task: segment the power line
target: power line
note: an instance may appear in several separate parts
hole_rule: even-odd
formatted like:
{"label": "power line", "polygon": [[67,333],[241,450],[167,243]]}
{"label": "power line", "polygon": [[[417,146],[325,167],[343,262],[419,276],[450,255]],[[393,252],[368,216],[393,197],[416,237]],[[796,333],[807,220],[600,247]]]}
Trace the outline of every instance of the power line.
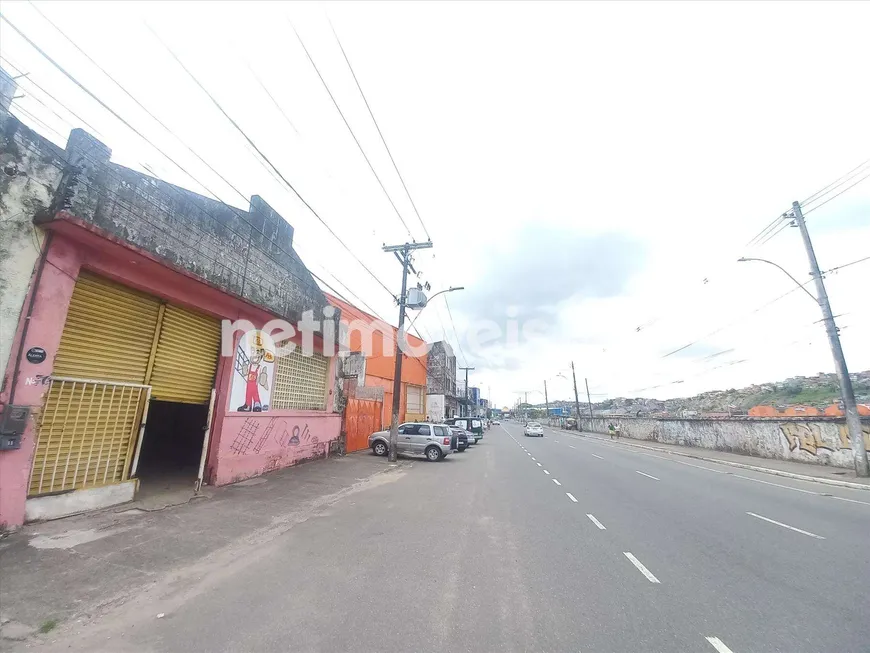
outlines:
{"label": "power line", "polygon": [[[88,94],[93,99],[96,101],[141,138],[155,149],[162,155],[171,162],[195,182],[210,192],[214,197],[220,201],[219,197],[205,185],[197,179],[173,159],[159,148],[152,143],[149,139],[136,129],[128,122],[103,102],[94,94],[71,75],[61,66],[31,40],[4,16],[3,19],[24,39],[45,58],[71,81]],[[98,68],[129,96],[159,124],[190,150],[193,154],[219,176],[232,188],[244,198],[247,202],[249,200],[233,185],[216,171],[205,161],[179,138],[164,124],[128,92],[101,67],[90,57],[82,50],[79,47],[79,51],[88,58],[88,60]],[[87,123],[75,114],[65,105],[56,98],[46,91],[32,80],[28,80],[39,88],[56,102],[65,108],[78,119],[87,124]],[[250,226],[254,228],[252,224],[246,219],[232,206],[224,204],[226,206],[234,213]],[[373,273],[357,258],[357,260],[380,284],[380,280],[375,277]],[[339,241],[356,258],[343,242],[341,239],[336,236]],[[318,219],[319,217],[307,203],[305,203]],[[74,46],[78,48],[65,34],[64,35]],[[96,129],[88,125],[93,131],[98,133]],[[17,66],[12,66],[21,72],[21,69]],[[381,283],[381,284],[389,293],[389,289]],[[329,227],[325,224],[332,234],[335,235]],[[54,28],[60,30],[52,23],[51,23]],[[201,209],[197,204],[193,204]],[[213,218],[214,220],[214,216],[209,216]],[[285,252],[286,255],[289,255]]]}
{"label": "power line", "polygon": [[456,337],[457,344],[460,353],[466,366],[467,366],[468,362],[463,350],[462,351],[461,342],[455,324],[447,297],[445,295],[445,304],[447,308],[449,319]]}
{"label": "power line", "polygon": [[781,220],[786,219],[786,213],[784,213],[777,217],[748,242],[745,246],[752,246],[756,242],[762,238],[763,238],[772,231]]}
{"label": "power line", "polygon": [[389,289],[361,260],[347,245],[329,225],[302,196],[260,149],[239,125],[223,108],[211,94],[199,81],[172,50],[149,25],[148,28],[190,78],[207,96],[215,106],[260,156],[283,182],[328,231],[371,277],[393,297],[393,293]]}
{"label": "power line", "polygon": [[[164,152],[156,146],[140,132],[136,129],[128,122],[103,102],[94,94],[80,83],[61,66],[31,40],[4,16],[3,15],[3,19],[26,41],[54,66],[61,72],[71,81],[76,84],[79,88],[87,93],[90,97],[96,101],[135,133],[147,143],[153,147],[161,154],[170,161],[178,168],[183,172],[188,175],[191,179],[204,188],[208,191],[208,187],[203,184],[192,175],[185,169],[176,162]],[[161,121],[149,111],[119,83],[108,73],[95,61],[82,50],[68,37],[56,26],[50,21],[48,21],[54,28],[61,32],[61,34],[75,46],[83,55],[87,57],[89,61],[93,64],[104,74],[108,77],[123,91],[141,107],[150,116],[168,132],[174,136],[178,140],[195,156],[219,176],[232,188],[244,198],[247,202],[247,198],[232,184],[221,175],[196,153],[179,138]],[[70,113],[83,122],[85,122],[75,114],[65,105],[55,98],[32,80],[28,80],[39,88],[56,102],[68,110]],[[254,228],[252,224],[240,214],[240,212],[230,205],[223,204],[228,208],[241,219],[249,225],[252,229]],[[202,210],[214,220],[216,221],[213,215],[210,214],[197,204],[195,202],[193,206],[196,206]],[[375,279],[379,281],[368,268],[364,265],[357,258],[357,260]],[[216,199],[221,200],[216,194],[209,190],[209,191]],[[17,66],[12,66],[21,72],[21,69]],[[93,131],[97,132],[98,131],[89,125],[88,125]],[[384,286],[385,290],[389,293],[389,289]],[[344,245],[342,240],[335,237]],[[286,251],[284,254],[289,256]],[[313,211],[309,205],[309,209]],[[324,225],[328,228],[329,229],[328,225]],[[316,213],[314,214],[319,218]],[[329,232],[332,232],[331,228]],[[346,244],[345,246],[346,250],[347,248]],[[54,132],[59,134],[58,132]],[[352,255],[354,254],[350,252]]]}
{"label": "power line", "polygon": [[[29,76],[18,75],[20,78],[25,80],[43,93],[49,98],[65,109],[77,120],[85,127],[89,129],[91,133],[101,139],[106,138],[95,128],[41,86]],[[0,55],[0,59],[5,60],[8,66],[9,65],[20,73],[23,73],[23,69],[10,60],[6,55]],[[36,99],[33,95],[31,90],[31,98]]]}
{"label": "power line", "polygon": [[171,129],[148,109],[119,82],[86,52],[79,46],[59,27],[44,14],[32,1],[28,0],[31,7],[93,65],[110,80],[141,109],[212,172],[240,196],[246,202],[250,201],[248,197],[205,160]]}
{"label": "power line", "polygon": [[305,53],[338,112],[364,158],[374,176],[402,224],[405,228],[409,238],[413,240],[413,236],[407,224],[390,196],[355,134],[321,73],[295,27],[288,19],[288,21]]}
{"label": "power line", "polygon": [[801,202],[802,206],[809,204],[817,197],[821,197],[824,192],[833,187],[845,178],[870,163],[870,159],[868,159],[857,166],[818,191],[817,191]]}
{"label": "power line", "polygon": [[820,208],[827,203],[838,197],[852,188],[870,177],[870,173],[869,173],[863,177],[862,177],[853,183],[834,195],[826,199],[826,200],[806,211],[804,211],[804,216]]}
{"label": "power line", "polygon": [[776,231],[771,233],[763,240],[757,245],[761,246],[764,245],[775,237],[781,232],[793,224],[791,220],[787,219]]}
{"label": "power line", "polygon": [[[791,288],[787,291],[745,314],[736,320],[720,327],[713,331],[687,344],[664,355],[660,358],[666,358],[674,354],[684,350],[704,340],[709,337],[735,325],[775,303],[781,300],[792,293],[804,287],[814,280],[810,279],[797,286]],[[869,256],[854,261],[831,268],[822,272],[823,275],[860,263],[870,260]]]}
{"label": "power line", "polygon": [[870,256],[869,256],[841,265],[840,265],[825,271],[823,274],[831,273],[850,266],[864,262],[870,260]]}
{"label": "power line", "polygon": [[420,223],[428,240],[431,240],[428,230],[425,225],[413,199],[407,187],[389,147],[370,106],[347,55],[330,19],[329,23],[333,33],[346,62],[371,117],[400,181]]}

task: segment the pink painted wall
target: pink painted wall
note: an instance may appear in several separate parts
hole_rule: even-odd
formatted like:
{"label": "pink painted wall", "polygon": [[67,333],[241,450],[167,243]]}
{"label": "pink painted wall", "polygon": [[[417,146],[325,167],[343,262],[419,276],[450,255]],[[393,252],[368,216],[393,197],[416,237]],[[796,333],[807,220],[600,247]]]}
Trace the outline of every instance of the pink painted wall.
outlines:
{"label": "pink painted wall", "polygon": [[[79,266],[79,260],[70,244],[58,238],[51,241],[34,305],[24,346],[19,349],[30,296],[34,291],[32,280],[13,344],[5,376],[7,382],[0,396],[0,403],[9,404],[12,387],[15,387],[14,405],[31,406],[31,419],[23,435],[21,448],[17,450],[0,451],[0,528],[23,524],[26,499],[35,444],[35,428],[34,413],[41,408],[48,385],[43,385],[42,378],[50,376]],[[41,364],[30,364],[24,355],[28,349],[35,346],[43,347],[48,355]],[[16,355],[21,351],[20,369],[17,379],[12,379]]]}
{"label": "pink painted wall", "polygon": [[224,417],[215,472],[211,481],[215,486],[234,482],[293,465],[302,461],[327,456],[330,441],[336,439],[339,434],[341,415],[310,411],[270,411],[262,413],[232,413]]}
{"label": "pink painted wall", "polygon": [[[18,379],[11,379],[24,319],[23,311],[6,373],[8,380],[0,396],[0,403],[8,403],[11,387],[15,387],[15,404],[32,406],[34,411],[41,409],[45,387],[39,381],[37,375],[50,376],[75,283],[82,268],[126,285],[221,319],[247,319],[258,327],[273,319],[273,315],[198,280],[187,273],[173,269],[148,254],[133,250],[115,239],[107,238],[68,216],[52,224],[53,233],[26,340],[20,351],[22,357]],[[329,441],[339,438],[341,416],[331,413],[334,396],[334,359],[330,365],[327,411],[276,411],[262,414],[264,421],[274,416],[283,420],[291,435],[295,426],[300,427],[300,437],[307,423],[309,436],[303,443],[281,446],[280,439],[262,443],[257,451],[232,446],[249,415],[227,412],[232,370],[232,356],[219,358],[216,374],[216,406],[207,462],[207,482],[223,484],[296,463],[326,453]],[[32,419],[19,450],[0,452],[0,527],[22,524],[35,442],[34,423]],[[32,346],[42,346],[47,352],[46,361],[36,365],[28,363],[22,355]]]}

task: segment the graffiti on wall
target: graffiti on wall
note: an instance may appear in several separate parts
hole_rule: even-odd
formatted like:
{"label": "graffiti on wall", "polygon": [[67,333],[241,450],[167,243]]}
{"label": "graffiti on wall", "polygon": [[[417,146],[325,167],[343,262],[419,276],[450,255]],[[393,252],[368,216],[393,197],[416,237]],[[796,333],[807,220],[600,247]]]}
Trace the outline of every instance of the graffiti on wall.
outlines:
{"label": "graffiti on wall", "polygon": [[[815,423],[790,423],[780,425],[780,431],[787,442],[789,447],[789,451],[799,450],[816,456],[819,450],[829,451],[831,452],[842,449],[850,449],[851,445],[847,426],[843,424],[838,425],[838,438],[825,438],[820,425]],[[862,430],[864,437],[865,445],[870,449],[870,424],[862,424]]]}
{"label": "graffiti on wall", "polygon": [[[851,443],[847,426],[844,423],[839,426],[839,433],[841,448],[851,448]],[[867,449],[870,449],[870,424],[862,424],[862,430],[864,442]]]}
{"label": "graffiti on wall", "polygon": [[824,449],[828,451],[833,451],[835,447],[834,443],[826,443],[821,434],[821,430],[818,424],[793,423],[780,425],[780,431],[788,443],[790,451],[800,450],[816,456],[819,449]]}
{"label": "graffiti on wall", "polygon": [[319,438],[311,434],[308,424],[296,425],[290,425],[286,418],[272,417],[267,419],[252,416],[246,418],[242,426],[230,447],[231,451],[238,455],[246,455],[250,453],[259,454],[270,439],[281,448],[312,447],[316,453],[324,453],[326,444],[320,442]]}

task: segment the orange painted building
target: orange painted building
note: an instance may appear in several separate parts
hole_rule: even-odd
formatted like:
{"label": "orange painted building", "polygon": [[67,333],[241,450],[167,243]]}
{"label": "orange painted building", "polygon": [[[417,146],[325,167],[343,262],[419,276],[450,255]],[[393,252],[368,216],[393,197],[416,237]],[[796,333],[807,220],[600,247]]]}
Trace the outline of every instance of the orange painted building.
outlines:
{"label": "orange painted building", "polygon": [[748,415],[751,417],[799,417],[819,416],[823,413],[816,408],[811,406],[796,405],[787,407],[781,411],[774,406],[762,405],[749,408]]}
{"label": "orange painted building", "polygon": [[[836,403],[827,407],[824,411],[824,416],[844,416],[844,410],[841,404]],[[870,405],[864,404],[858,404],[857,406],[858,412],[860,416],[870,416]]]}
{"label": "orange painted building", "polygon": [[[384,351],[384,335],[371,325],[381,323],[379,319],[332,295],[326,293],[327,300],[341,311],[341,321],[346,328],[348,324],[358,328],[349,330],[348,345],[350,352],[362,352],[364,340],[371,339],[371,350],[365,358],[365,387],[383,386],[383,404],[381,416],[381,428],[388,428],[391,421],[395,359],[394,351]],[[427,354],[414,357],[403,354],[399,422],[425,420],[426,415]],[[424,341],[409,334],[408,338],[409,344],[413,347],[422,349],[425,345]],[[396,341],[398,329],[390,325],[392,332],[392,343]]]}

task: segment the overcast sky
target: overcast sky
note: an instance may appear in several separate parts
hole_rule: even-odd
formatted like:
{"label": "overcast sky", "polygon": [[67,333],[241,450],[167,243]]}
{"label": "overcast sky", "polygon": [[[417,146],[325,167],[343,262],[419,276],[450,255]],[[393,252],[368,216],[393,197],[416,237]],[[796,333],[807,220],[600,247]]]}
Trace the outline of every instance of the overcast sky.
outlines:
{"label": "overcast sky", "polygon": [[[449,296],[460,348],[443,297],[435,298],[416,323],[426,337],[453,341],[461,362],[477,367],[469,378],[500,405],[511,405],[521,390],[536,402],[547,378],[551,399],[570,398],[570,361],[598,399],[627,395],[665,398],[834,370],[817,306],[800,290],[758,310],[794,286],[779,270],[759,263],[736,263],[743,255],[774,259],[802,281],[810,277],[798,230],[789,227],[759,248],[745,244],[796,200],[803,200],[870,157],[868,3],[365,3],[36,3],[40,10],[246,196],[259,193],[295,227],[295,247],[309,267],[353,302],[357,296],[394,323],[397,309],[387,292],[356,263],[307,209],[260,164],[242,138],[170,56],[147,26],[162,38],[335,231],[389,288],[398,293],[401,267],[379,248],[409,237],[366,163],[293,33],[292,20],[415,239],[426,236],[384,149],[330,29],[331,19],[435,246],[415,258],[422,277],[435,291],[457,284],[467,289]],[[68,129],[86,119],[113,150],[113,160],[207,194],[199,181],[225,201],[246,208],[242,198],[194,158],[55,31],[28,3],[5,0],[1,11],[35,42],[193,175],[187,176],[62,76],[4,23],[0,23],[0,54],[66,105],[63,109],[24,80],[18,104],[64,136],[36,128],[63,146]],[[870,256],[870,179],[808,214],[808,223],[823,270]],[[869,261],[827,276],[828,288],[851,371],[870,369]],[[465,336],[484,319],[505,326],[511,315],[542,325],[513,348],[501,341],[477,348]],[[848,184],[806,206],[809,212]],[[252,70],[280,105],[280,111],[258,83]],[[42,99],[68,122],[52,114],[33,97]]]}

